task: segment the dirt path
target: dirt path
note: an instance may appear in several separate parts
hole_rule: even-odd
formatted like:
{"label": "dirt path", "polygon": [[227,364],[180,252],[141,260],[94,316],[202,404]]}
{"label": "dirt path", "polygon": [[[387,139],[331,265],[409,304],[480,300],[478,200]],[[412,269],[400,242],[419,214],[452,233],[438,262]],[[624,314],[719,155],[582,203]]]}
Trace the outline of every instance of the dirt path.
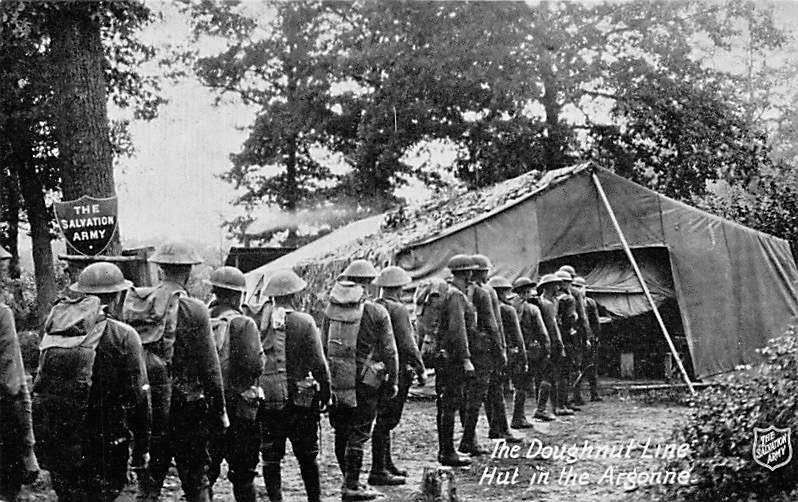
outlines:
{"label": "dirt path", "polygon": [[[670,404],[648,404],[644,402],[614,397],[601,403],[589,404],[576,416],[552,423],[535,422],[536,427],[525,434],[525,445],[519,449],[520,459],[481,457],[469,468],[456,470],[457,489],[463,501],[541,500],[546,501],[606,501],[651,500],[651,489],[644,486],[632,489],[617,480],[619,472],[661,470],[661,462],[655,458],[644,458],[643,444],[668,443],[673,424],[687,416],[687,409]],[[411,472],[408,486],[385,488],[386,500],[404,500],[417,488],[423,468],[436,466],[435,456],[437,451],[434,401],[411,401],[408,405],[404,419],[394,434],[394,451],[399,463]],[[332,450],[333,440],[328,421],[323,418],[323,449],[320,460],[324,501],[340,501],[341,476]],[[289,450],[283,471],[284,499],[288,501],[305,501],[304,492],[296,464]],[[577,448],[570,451],[579,458],[569,465],[563,457],[544,460],[539,457],[548,453],[547,447],[563,446]],[[45,481],[38,482],[33,493],[26,492],[22,500],[30,501],[55,500]],[[177,478],[169,476],[161,501],[183,501]],[[215,487],[215,500],[232,500],[231,487],[224,477]],[[511,479],[517,467],[516,485],[501,485],[487,483],[494,468],[497,476],[493,479]],[[613,448],[616,453],[623,447],[621,458],[602,458],[598,447]],[[571,467],[577,477],[569,482],[559,482],[562,469]],[[482,415],[477,433],[483,438],[487,436],[487,421]],[[267,500],[262,478],[256,479],[260,499]],[[119,498],[125,501],[135,500],[131,491]],[[370,464],[370,447],[364,464]],[[586,441],[593,451],[583,449]],[[484,438],[486,447],[495,445]],[[612,466],[612,483],[607,475]],[[650,446],[645,455],[654,453]],[[584,485],[578,484],[580,474]],[[630,451],[629,441],[635,442]]]}

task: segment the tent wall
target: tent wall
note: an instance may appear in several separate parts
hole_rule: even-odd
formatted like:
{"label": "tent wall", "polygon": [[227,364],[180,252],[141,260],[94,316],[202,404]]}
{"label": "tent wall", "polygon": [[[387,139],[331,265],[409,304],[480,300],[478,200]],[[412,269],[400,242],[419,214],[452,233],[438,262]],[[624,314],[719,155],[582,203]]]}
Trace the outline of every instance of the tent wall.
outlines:
{"label": "tent wall", "polygon": [[[777,335],[787,322],[798,313],[798,271],[785,241],[730,222],[677,202],[607,171],[595,169],[631,247],[665,246],[669,248],[674,285],[696,375],[705,376],[733,369],[736,364],[752,362],[756,356],[754,349],[763,346],[768,338]],[[521,275],[536,276],[539,262],[553,260],[561,256],[619,249],[620,242],[592,184],[590,169],[578,171],[568,179],[454,231],[409,247],[397,253],[397,262],[417,280],[432,276],[446,276],[446,261],[454,254],[479,252],[490,256],[496,265],[496,272],[511,280]]]}

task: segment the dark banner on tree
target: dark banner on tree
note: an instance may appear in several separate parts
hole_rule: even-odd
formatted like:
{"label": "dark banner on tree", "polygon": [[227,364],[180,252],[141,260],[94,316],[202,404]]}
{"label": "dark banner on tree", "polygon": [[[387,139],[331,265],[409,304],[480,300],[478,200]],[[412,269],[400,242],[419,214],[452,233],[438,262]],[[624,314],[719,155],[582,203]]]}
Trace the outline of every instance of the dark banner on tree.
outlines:
{"label": "dark banner on tree", "polygon": [[117,228],[117,216],[118,212],[117,197],[101,198],[94,198],[85,195],[76,200],[60,202],[54,202],[54,210],[57,223],[69,247],[81,255],[94,256],[101,254],[108,246]]}

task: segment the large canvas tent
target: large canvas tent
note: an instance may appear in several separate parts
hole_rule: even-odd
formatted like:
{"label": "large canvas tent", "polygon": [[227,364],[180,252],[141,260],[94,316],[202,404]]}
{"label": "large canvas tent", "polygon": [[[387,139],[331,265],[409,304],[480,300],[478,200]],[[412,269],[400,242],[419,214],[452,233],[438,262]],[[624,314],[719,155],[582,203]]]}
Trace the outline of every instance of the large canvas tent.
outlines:
{"label": "large canvas tent", "polygon": [[[486,213],[429,236],[400,245],[393,244],[389,259],[409,271],[415,281],[447,274],[446,263],[453,254],[479,252],[491,257],[497,272],[512,280],[521,275],[534,277],[568,261],[579,262],[591,288],[608,309],[621,316],[633,316],[650,309],[628,260],[624,258],[621,241],[597,190],[594,174],[603,189],[656,304],[669,297],[677,301],[695,375],[704,377],[733,369],[737,365],[754,361],[756,349],[765,345],[768,339],[779,334],[792,317],[798,315],[798,271],[786,241],[734,223],[673,200],[605,170],[587,165],[548,172],[531,191]],[[379,232],[370,239],[359,236],[357,246],[346,247],[345,258],[375,254],[359,247],[373,247],[381,241]],[[262,282],[270,270],[263,268],[249,273],[248,283]],[[312,260],[313,242],[303,251],[305,260]],[[282,258],[283,265],[296,263],[290,254]],[[330,274],[338,272],[342,263],[336,263]]]}

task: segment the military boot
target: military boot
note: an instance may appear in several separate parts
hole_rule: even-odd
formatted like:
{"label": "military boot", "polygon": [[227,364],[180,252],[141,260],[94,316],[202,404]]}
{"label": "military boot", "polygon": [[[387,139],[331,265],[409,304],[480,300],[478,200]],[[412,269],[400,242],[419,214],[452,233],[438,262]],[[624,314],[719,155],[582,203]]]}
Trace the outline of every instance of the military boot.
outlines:
{"label": "military boot", "polygon": [[371,469],[368,481],[370,485],[380,486],[399,485],[405,484],[406,481],[404,477],[396,476],[387,471],[385,464],[386,450],[388,444],[385,433],[378,433],[372,435],[372,462]]}
{"label": "military boot", "polygon": [[548,403],[552,387],[549,382],[542,382],[539,387],[540,387],[538,395],[537,407],[534,414],[534,418],[546,421],[552,421],[556,419],[556,417],[548,411]]}
{"label": "military boot", "polygon": [[185,496],[187,502],[211,502],[210,493],[210,489],[206,487],[207,488],[200,489],[197,493],[189,494],[187,493]]}
{"label": "military boot", "polygon": [[362,450],[348,450],[346,456],[346,469],[342,491],[342,501],[355,501],[372,500],[383,495],[382,493],[371,488],[359,482],[360,471],[362,466],[363,454]]}
{"label": "military boot", "polygon": [[305,486],[308,502],[320,502],[321,498],[320,477],[318,464],[315,458],[309,459],[302,458],[299,462],[300,473]]}
{"label": "military boot", "polygon": [[256,502],[257,499],[256,490],[253,482],[246,483],[233,483],[233,491],[234,497],[236,502]]}
{"label": "military boot", "polygon": [[449,415],[439,410],[437,422],[438,428],[439,449],[438,456],[438,462],[444,465],[454,467],[464,467],[471,464],[470,460],[462,457],[455,452],[453,443],[454,425],[454,418],[453,414]]}
{"label": "military boot", "polygon": [[396,476],[408,477],[408,470],[398,468],[394,463],[392,458],[391,445],[391,438],[390,433],[387,437],[385,460],[385,467],[388,472]]}
{"label": "military boot", "polygon": [[463,426],[463,434],[458,449],[460,453],[476,456],[484,455],[489,453],[489,451],[481,446],[477,441],[475,431],[478,418],[477,413],[467,412]]}
{"label": "military boot", "polygon": [[279,462],[263,462],[262,472],[263,472],[264,483],[270,502],[282,502],[281,481],[281,466]]}
{"label": "military boot", "polygon": [[526,396],[526,392],[516,388],[514,399],[513,416],[511,422],[510,427],[514,429],[520,429],[531,428],[534,426],[529,422],[528,422],[525,416],[525,409],[524,411]]}

